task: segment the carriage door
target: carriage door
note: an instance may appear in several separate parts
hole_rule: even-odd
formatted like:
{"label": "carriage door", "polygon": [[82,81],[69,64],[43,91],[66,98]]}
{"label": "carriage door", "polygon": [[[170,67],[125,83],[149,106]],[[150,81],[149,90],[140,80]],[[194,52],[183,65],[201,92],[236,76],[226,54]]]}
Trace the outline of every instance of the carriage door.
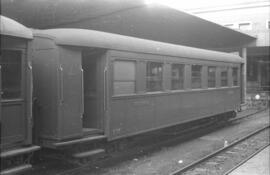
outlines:
{"label": "carriage door", "polygon": [[[1,107],[2,109],[2,98],[1,97],[3,92],[2,91],[2,82],[1,73],[2,69],[1,71],[1,64],[0,66],[0,137],[1,139],[2,128],[1,130],[2,126],[1,128],[2,122],[2,112]],[[0,61],[1,59],[1,54],[0,56]]]}
{"label": "carriage door", "polygon": [[25,127],[24,129],[25,123],[25,112],[24,108],[25,104],[25,100],[23,91],[24,87],[23,81],[24,75],[22,66],[23,64],[22,51],[14,50],[1,50],[0,64],[1,68],[1,99],[0,97],[1,103],[1,145],[5,147],[8,146],[12,146],[12,144],[24,141]]}
{"label": "carriage door", "polygon": [[103,99],[104,101],[103,84],[101,83],[104,83],[103,77],[103,58],[104,52],[103,52],[99,50],[85,50],[82,54],[82,66],[83,70],[84,88],[84,105],[83,126],[85,131],[91,129],[89,130],[95,129],[99,130],[103,130],[103,121],[104,117],[103,112]]}

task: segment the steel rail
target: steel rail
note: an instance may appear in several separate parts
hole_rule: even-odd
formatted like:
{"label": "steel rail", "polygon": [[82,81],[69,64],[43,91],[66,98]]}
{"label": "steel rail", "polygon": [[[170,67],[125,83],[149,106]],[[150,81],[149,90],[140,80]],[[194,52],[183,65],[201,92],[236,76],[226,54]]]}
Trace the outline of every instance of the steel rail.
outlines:
{"label": "steel rail", "polygon": [[269,128],[270,125],[267,125],[241,138],[229,144],[228,146],[221,148],[214,152],[205,156],[202,158],[196,161],[191,163],[186,166],[171,173],[169,174],[172,175],[178,175],[183,173],[201,163],[205,161],[210,158],[211,158],[220,153],[245,140],[259,133],[268,128]]}
{"label": "steel rail", "polygon": [[232,168],[223,174],[224,175],[228,175],[229,174],[239,167],[253,157],[259,153],[270,145],[270,143],[268,143],[255,152],[242,161]]}

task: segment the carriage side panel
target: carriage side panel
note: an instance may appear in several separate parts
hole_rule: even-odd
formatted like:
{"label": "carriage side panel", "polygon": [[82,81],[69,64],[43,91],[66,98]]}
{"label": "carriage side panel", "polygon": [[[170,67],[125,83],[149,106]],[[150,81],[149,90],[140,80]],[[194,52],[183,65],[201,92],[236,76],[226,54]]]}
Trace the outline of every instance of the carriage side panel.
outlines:
{"label": "carriage side panel", "polygon": [[[239,107],[240,103],[240,86],[232,86],[231,71],[231,67],[239,67],[240,64],[232,63],[220,63],[212,61],[207,62],[198,60],[183,59],[168,57],[164,61],[164,57],[160,56],[118,52],[113,52],[113,53],[110,59],[111,60],[109,84],[110,93],[108,98],[110,98],[110,104],[109,119],[110,119],[108,136],[109,140],[121,138],[170,126],[204,118],[223,113],[233,111]],[[137,67],[136,84],[137,89],[131,94],[125,94],[115,95],[113,90],[114,86],[113,68],[114,62],[119,61],[134,61]],[[145,72],[147,61],[152,61],[163,63],[163,78],[165,79],[162,90],[154,92],[146,92],[146,70]],[[177,63],[186,65],[185,70],[185,82],[183,90],[171,90],[171,85],[167,85],[171,83],[171,65]],[[197,89],[191,89],[191,66],[195,64],[202,64],[202,70],[201,81],[202,87]],[[217,67],[216,74],[216,84],[215,88],[208,88],[207,69],[208,65]],[[227,80],[228,86],[222,88],[219,82],[221,79],[219,67],[224,67],[224,65],[229,68],[227,73],[228,77]]]}

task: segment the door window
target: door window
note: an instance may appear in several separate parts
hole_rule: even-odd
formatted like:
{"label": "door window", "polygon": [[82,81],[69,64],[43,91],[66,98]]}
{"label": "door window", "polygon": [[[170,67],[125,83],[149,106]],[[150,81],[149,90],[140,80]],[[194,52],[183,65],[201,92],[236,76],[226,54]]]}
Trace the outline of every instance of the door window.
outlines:
{"label": "door window", "polygon": [[2,73],[1,71],[2,79],[2,98],[5,99],[20,98],[21,96],[21,73],[22,69],[21,67],[22,63],[21,56],[22,55],[20,51],[5,50],[1,50],[1,53],[0,62]]}

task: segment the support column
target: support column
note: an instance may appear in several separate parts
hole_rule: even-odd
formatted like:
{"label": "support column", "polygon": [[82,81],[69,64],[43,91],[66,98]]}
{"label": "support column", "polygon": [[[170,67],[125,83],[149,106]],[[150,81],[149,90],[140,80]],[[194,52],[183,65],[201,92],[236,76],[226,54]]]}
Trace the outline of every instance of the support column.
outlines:
{"label": "support column", "polygon": [[242,48],[241,51],[241,56],[244,62],[244,63],[242,67],[242,73],[241,71],[242,77],[241,75],[242,79],[242,93],[241,91],[242,95],[241,93],[242,99],[241,99],[242,104],[245,104],[246,100],[246,92],[247,80],[247,76],[246,78],[247,74],[247,48]]}
{"label": "support column", "polygon": [[257,63],[258,61],[257,68],[257,78],[258,86],[256,90],[257,91],[261,91],[262,89],[261,90],[262,84],[262,73],[261,75],[262,62],[258,59],[260,58],[256,58]]}

